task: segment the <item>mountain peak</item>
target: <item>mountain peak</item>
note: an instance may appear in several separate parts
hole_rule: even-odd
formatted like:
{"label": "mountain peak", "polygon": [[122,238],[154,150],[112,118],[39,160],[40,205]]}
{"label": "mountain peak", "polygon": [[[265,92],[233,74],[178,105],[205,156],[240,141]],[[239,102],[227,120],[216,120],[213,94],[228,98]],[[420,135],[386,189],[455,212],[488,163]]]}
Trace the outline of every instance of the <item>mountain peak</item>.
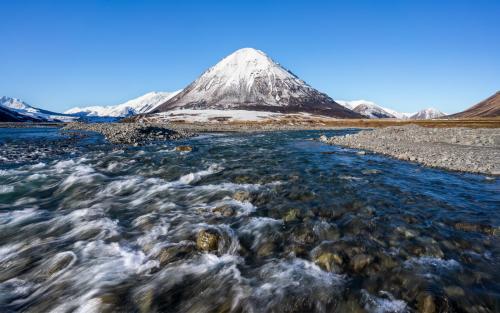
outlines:
{"label": "mountain peak", "polygon": [[442,117],[446,115],[446,114],[437,109],[433,108],[427,108],[422,110],[421,110],[414,114],[409,118],[414,119],[432,119]]}
{"label": "mountain peak", "polygon": [[237,50],[231,54],[226,57],[225,59],[234,58],[247,59],[251,59],[268,58],[268,57],[263,51],[253,48],[247,47],[249,48],[242,48]]}
{"label": "mountain peak", "polygon": [[328,96],[316,90],[274,61],[262,51],[251,48],[244,48],[236,51],[224,58],[218,63],[205,72],[197,79],[188,86],[179,94],[159,106],[153,113],[165,112],[176,109],[191,109],[246,110],[291,113],[303,112],[340,117],[360,118],[362,116],[341,106]]}

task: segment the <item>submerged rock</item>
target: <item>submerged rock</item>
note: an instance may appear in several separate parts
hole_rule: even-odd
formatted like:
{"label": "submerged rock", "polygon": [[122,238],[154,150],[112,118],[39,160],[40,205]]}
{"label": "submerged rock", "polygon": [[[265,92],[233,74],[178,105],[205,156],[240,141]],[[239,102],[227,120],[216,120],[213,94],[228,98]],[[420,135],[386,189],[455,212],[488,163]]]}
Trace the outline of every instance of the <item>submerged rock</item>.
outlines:
{"label": "submerged rock", "polygon": [[50,278],[56,275],[67,268],[76,260],[76,256],[71,252],[63,252],[56,255],[50,260],[45,264],[44,264],[40,274],[40,277],[46,278]]}
{"label": "submerged rock", "polygon": [[238,191],[233,194],[233,199],[234,199],[241,202],[249,202],[251,198],[250,195],[250,193],[246,191]]}
{"label": "submerged rock", "polygon": [[235,213],[235,209],[231,206],[226,204],[226,205],[219,206],[214,208],[212,211],[213,213],[218,214],[225,217],[229,217],[234,215]]}
{"label": "submerged rock", "polygon": [[419,295],[418,300],[418,306],[417,304],[420,313],[433,313],[437,312],[436,307],[435,299],[432,295],[427,293],[422,293],[424,294]]}
{"label": "submerged rock", "polygon": [[300,211],[301,210],[297,209],[293,208],[295,209],[290,209],[283,217],[283,221],[287,222],[291,222],[296,221],[299,219]]}
{"label": "submerged rock", "polygon": [[343,264],[343,259],[339,254],[330,252],[325,252],[320,254],[314,259],[314,263],[321,267],[324,271],[339,273],[341,270],[340,266]]}
{"label": "submerged rock", "polygon": [[369,255],[365,254],[358,254],[353,257],[350,261],[350,265],[351,267],[354,272],[359,272],[361,271],[373,261],[373,257]]}
{"label": "submerged rock", "polygon": [[166,247],[162,248],[158,258],[161,268],[167,264],[184,258],[188,256],[195,251],[195,246],[191,243],[187,243],[183,242],[183,243],[176,244]]}
{"label": "submerged rock", "polygon": [[178,146],[174,149],[177,151],[182,152],[190,152],[194,149],[190,146],[182,145],[184,146]]}

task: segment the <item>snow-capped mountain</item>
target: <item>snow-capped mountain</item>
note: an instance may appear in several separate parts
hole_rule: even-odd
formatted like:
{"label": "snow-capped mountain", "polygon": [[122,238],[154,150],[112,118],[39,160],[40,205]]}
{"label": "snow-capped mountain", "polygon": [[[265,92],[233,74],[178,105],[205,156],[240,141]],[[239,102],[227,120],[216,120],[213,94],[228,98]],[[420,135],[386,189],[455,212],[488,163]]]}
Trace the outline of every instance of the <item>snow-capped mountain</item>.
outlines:
{"label": "snow-capped mountain", "polygon": [[20,121],[45,121],[66,122],[73,121],[78,119],[78,117],[73,116],[65,114],[57,113],[41,109],[34,107],[19,99],[4,96],[0,98],[0,106],[6,119],[8,115]]}
{"label": "snow-capped mountain", "polygon": [[393,110],[382,107],[371,101],[363,100],[354,100],[350,101],[342,100],[336,100],[336,102],[340,104],[349,109],[361,114],[366,117],[371,118],[400,118],[401,114]]}
{"label": "snow-capped mountain", "polygon": [[116,118],[129,116],[142,113],[147,113],[154,109],[159,105],[163,103],[180,92],[180,90],[175,92],[150,92],[137,98],[128,101],[124,103],[112,106],[101,106],[75,107],[64,112],[67,114],[71,114],[84,117],[112,117]]}
{"label": "snow-capped mountain", "polygon": [[318,91],[305,83],[292,73],[276,63],[263,52],[252,48],[245,48],[236,51],[205,72],[181,92],[151,112],[155,113],[166,112],[174,109],[221,110],[248,110],[287,113],[294,113],[303,112],[335,117],[359,118],[360,115],[339,105],[327,95]]}
{"label": "snow-capped mountain", "polygon": [[380,106],[375,103],[371,101],[363,100],[355,100],[351,101],[341,100],[336,100],[336,102],[340,104],[349,109],[359,113],[366,117],[371,118],[386,118],[409,119],[429,119],[438,118],[443,116],[446,114],[434,108],[430,108],[424,109],[420,111],[412,113],[406,113],[400,112],[384,107]]}
{"label": "snow-capped mountain", "polygon": [[410,116],[410,119],[432,119],[442,117],[446,115],[446,114],[442,112],[437,109],[433,108],[428,108],[419,111],[416,113]]}
{"label": "snow-capped mountain", "polygon": [[412,112],[400,112],[387,108],[384,107],[384,110],[390,114],[394,116],[398,119],[407,120],[405,119],[410,119],[410,117],[414,114],[416,113]]}

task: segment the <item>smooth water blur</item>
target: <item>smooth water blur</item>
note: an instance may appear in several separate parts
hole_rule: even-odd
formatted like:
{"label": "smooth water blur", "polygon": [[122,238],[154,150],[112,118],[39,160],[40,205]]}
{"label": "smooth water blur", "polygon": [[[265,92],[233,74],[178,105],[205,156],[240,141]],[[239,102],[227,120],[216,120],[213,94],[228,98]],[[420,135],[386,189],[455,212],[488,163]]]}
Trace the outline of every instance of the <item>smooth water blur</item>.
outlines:
{"label": "smooth water blur", "polygon": [[[384,157],[326,145],[312,140],[321,134],[338,135],[356,130],[283,132],[247,134],[207,134],[183,141],[133,147],[108,145],[97,135],[69,142],[55,129],[0,129],[0,148],[4,157],[0,163],[0,312],[59,312],[406,312],[434,306],[436,312],[500,312],[500,255],[499,232],[500,182],[496,178],[436,170]],[[197,246],[197,235],[206,229],[217,237],[216,250],[207,253]],[[176,145],[191,145],[193,152],[177,152]],[[23,154],[41,153],[37,146],[45,147],[45,154],[27,157]]]}

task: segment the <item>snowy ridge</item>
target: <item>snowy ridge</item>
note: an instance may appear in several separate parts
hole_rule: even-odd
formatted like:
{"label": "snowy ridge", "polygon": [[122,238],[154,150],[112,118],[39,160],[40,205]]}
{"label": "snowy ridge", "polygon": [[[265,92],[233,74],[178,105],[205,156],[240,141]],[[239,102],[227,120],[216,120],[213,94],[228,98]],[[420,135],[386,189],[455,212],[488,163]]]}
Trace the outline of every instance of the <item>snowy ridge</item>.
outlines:
{"label": "snowy ridge", "polygon": [[5,109],[9,111],[13,112],[17,115],[26,120],[37,121],[56,121],[69,122],[78,119],[78,117],[53,112],[36,108],[17,98],[13,98],[4,96],[0,98],[0,106]]}
{"label": "snowy ridge", "polygon": [[442,117],[446,114],[434,108],[430,108],[424,109],[420,111],[412,113],[406,113],[400,112],[384,107],[378,105],[374,102],[365,100],[354,100],[350,101],[342,100],[336,100],[336,102],[349,109],[361,114],[366,117],[371,118],[386,118],[409,119],[430,119]]}
{"label": "snowy ridge", "polygon": [[410,119],[432,119],[442,117],[448,114],[446,114],[442,112],[437,109],[433,108],[428,108],[420,111],[419,111],[411,116]]}
{"label": "snowy ridge", "polygon": [[334,100],[310,86],[267,56],[264,52],[250,48],[243,48],[226,57],[203,74],[180,93],[157,108],[154,113],[164,112],[175,109],[194,109],[205,110],[209,109],[222,110],[240,110],[271,111],[283,113],[289,113],[308,112],[340,117],[360,117],[359,115],[338,105]]}
{"label": "snowy ridge", "polygon": [[147,113],[155,109],[159,105],[163,103],[179,93],[181,90],[173,92],[150,92],[137,98],[128,101],[124,103],[112,106],[101,106],[75,107],[64,112],[67,114],[72,114],[85,117],[126,117],[137,114]]}
{"label": "snowy ridge", "polygon": [[393,110],[381,107],[374,102],[365,100],[354,100],[350,101],[342,100],[336,100],[336,102],[340,104],[349,109],[361,114],[366,117],[371,118],[402,118],[400,114]]}

